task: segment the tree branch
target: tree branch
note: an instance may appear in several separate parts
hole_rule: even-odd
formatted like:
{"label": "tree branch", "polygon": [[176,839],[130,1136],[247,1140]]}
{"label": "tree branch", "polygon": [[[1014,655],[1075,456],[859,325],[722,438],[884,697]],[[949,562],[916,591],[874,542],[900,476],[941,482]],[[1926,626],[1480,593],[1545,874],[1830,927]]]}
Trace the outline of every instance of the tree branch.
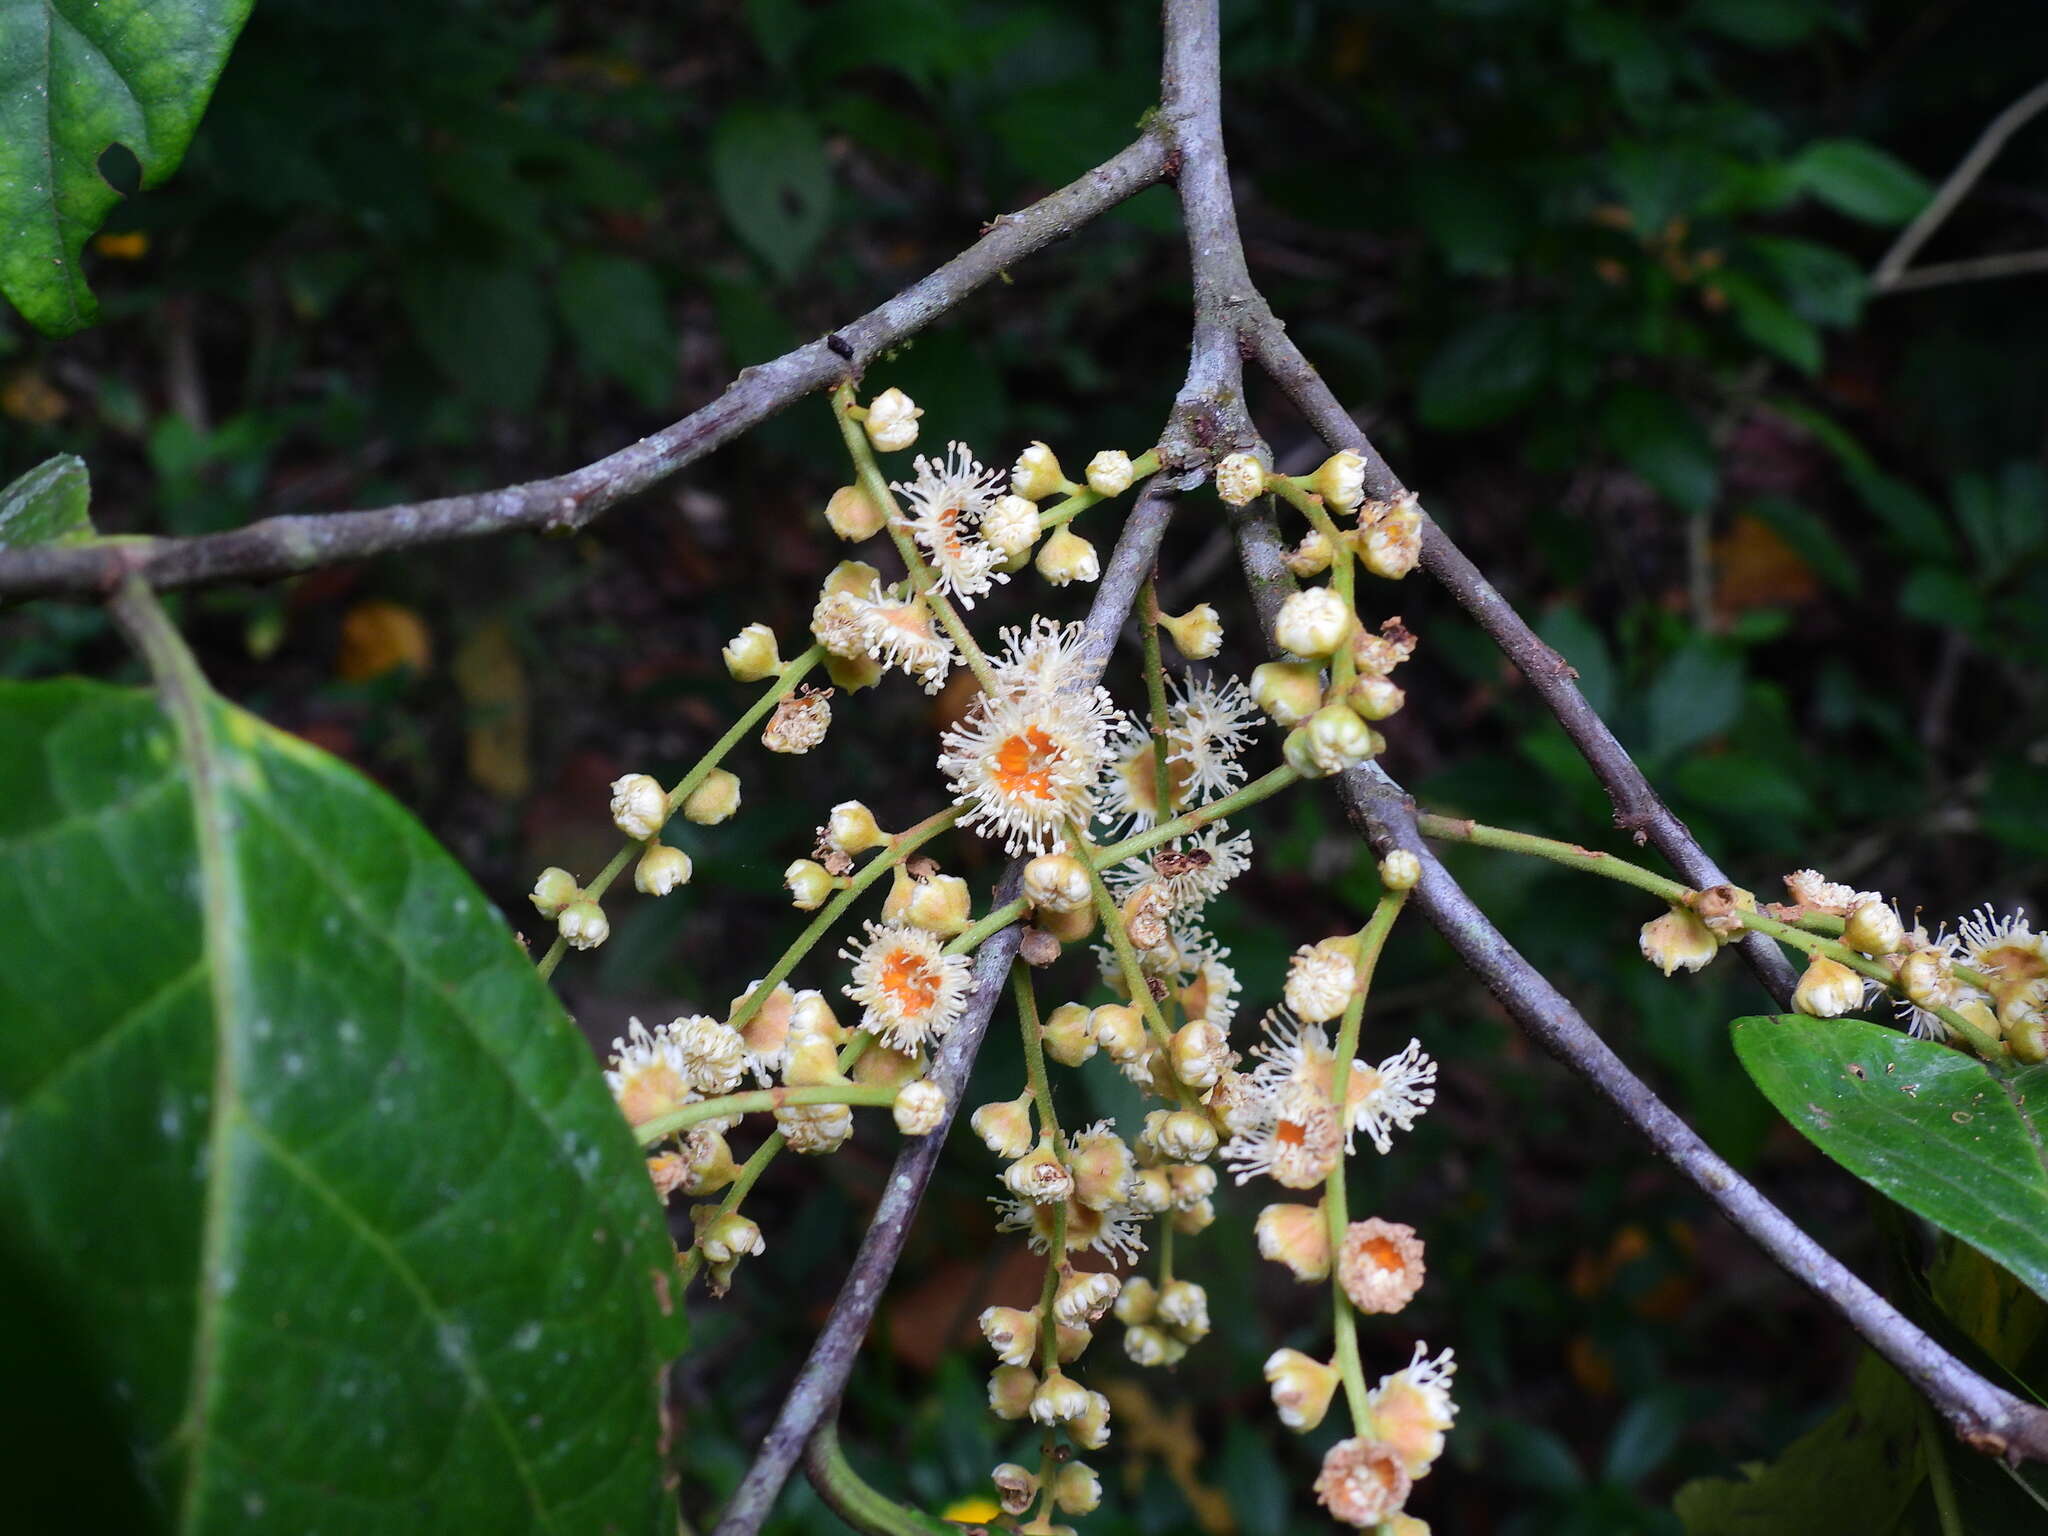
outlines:
{"label": "tree branch", "polygon": [[424,545],[522,530],[561,534],[583,528],[611,506],[665,479],[808,393],[828,387],[932,321],[1009,268],[1159,180],[1168,170],[1164,136],[1148,132],[1104,164],[1023,210],[997,218],[974,246],[839,331],[743,372],[716,400],[670,426],[587,466],[557,477],[478,493],[370,510],[272,517],[223,533],[187,538],[143,537],[0,553],[0,602],[40,596],[101,599],[132,573],[157,590],[279,576]]}
{"label": "tree branch", "polygon": [[1962,260],[1911,270],[1907,265],[1967,194],[2013,134],[2048,107],[2048,81],[2042,81],[2003,110],[1989,124],[1918,215],[1883,256],[1869,279],[1873,295],[1951,282],[2008,275],[2048,267],[2048,251],[2035,251]]}
{"label": "tree branch", "polygon": [[[808,1442],[837,1403],[932,1173],[1021,937],[1021,928],[1012,923],[978,950],[967,1009],[936,1052],[931,1076],[947,1093],[946,1116],[936,1131],[906,1144],[895,1161],[885,1191],[829,1316],[746,1475],[715,1527],[714,1536],[755,1536]],[[1098,681],[1145,574],[1154,563],[1176,496],[1163,474],[1152,477],[1137,498],[1100,579],[1085,625],[1082,672],[1089,687]],[[1022,867],[1014,864],[991,900],[999,907],[1016,895]]]}

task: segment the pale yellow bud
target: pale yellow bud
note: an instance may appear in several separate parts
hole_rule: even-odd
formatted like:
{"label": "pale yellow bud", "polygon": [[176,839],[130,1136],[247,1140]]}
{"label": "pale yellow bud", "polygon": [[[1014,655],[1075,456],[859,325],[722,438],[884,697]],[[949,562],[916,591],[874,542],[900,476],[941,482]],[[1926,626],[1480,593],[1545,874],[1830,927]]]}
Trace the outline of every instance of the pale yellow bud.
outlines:
{"label": "pale yellow bud", "polygon": [[1327,537],[1321,531],[1311,530],[1287,556],[1285,563],[1292,574],[1304,579],[1327,571],[1334,562],[1335,552]]}
{"label": "pale yellow bud", "polygon": [[684,1174],[680,1187],[690,1196],[704,1196],[729,1186],[737,1178],[738,1168],[723,1135],[702,1126],[690,1131],[685,1138]]}
{"label": "pale yellow bud", "polygon": [[1019,454],[1011,473],[1011,490],[1016,496],[1036,502],[1057,494],[1065,494],[1075,489],[1064,475],[1053,451],[1043,442],[1035,441]]}
{"label": "pale yellow bud", "polygon": [[1115,1317],[1127,1326],[1137,1326],[1150,1322],[1155,1314],[1158,1297],[1157,1288],[1152,1280],[1141,1276],[1133,1276],[1124,1282],[1113,1306]]}
{"label": "pale yellow bud", "polygon": [[884,525],[884,513],[859,486],[842,486],[833,493],[825,509],[825,517],[835,533],[843,540],[853,542],[864,540],[880,532]]}
{"label": "pale yellow bud", "polygon": [[1033,907],[1056,913],[1066,913],[1088,907],[1092,898],[1092,886],[1086,869],[1080,860],[1069,854],[1049,854],[1033,858],[1025,866],[1022,877],[1022,895]]}
{"label": "pale yellow bud", "polygon": [[848,801],[835,805],[831,810],[821,839],[828,847],[850,856],[888,844],[891,835],[880,829],[872,813],[861,801]]}
{"label": "pale yellow bud", "polygon": [[1245,506],[1265,491],[1266,470],[1256,457],[1247,453],[1234,453],[1227,456],[1216,465],[1214,473],[1215,488],[1220,499],[1231,506]]}
{"label": "pale yellow bud", "polygon": [[1345,696],[1345,702],[1365,720],[1376,722],[1390,718],[1405,705],[1405,690],[1385,677],[1363,675],[1356,678]]}
{"label": "pale yellow bud", "polygon": [[[1173,1188],[1169,1171],[1164,1166],[1153,1166],[1139,1170],[1128,1185],[1127,1200],[1135,1209],[1147,1214],[1163,1214],[1173,1208]],[[1148,1143],[1147,1156],[1157,1156],[1156,1147]],[[1162,1120],[1165,1112],[1154,1112]]]}
{"label": "pale yellow bud", "polygon": [[609,937],[609,924],[601,908],[593,901],[584,899],[573,902],[561,910],[557,918],[558,933],[572,949],[587,950],[600,946]]}
{"label": "pale yellow bud", "polygon": [[1172,1162],[1201,1162],[1215,1151],[1219,1140],[1213,1123],[1205,1112],[1194,1110],[1178,1110],[1168,1115],[1160,1124],[1154,1137],[1154,1143],[1162,1157]]}
{"label": "pale yellow bud", "polygon": [[823,995],[815,990],[807,990],[795,995],[790,1006],[788,1029],[790,1036],[817,1035],[841,1046],[851,1037]]}
{"label": "pale yellow bud", "polygon": [[862,424],[874,449],[885,452],[905,450],[916,441],[918,433],[917,419],[924,413],[902,390],[892,387],[877,395],[869,405]]}
{"label": "pale yellow bud", "polygon": [[530,896],[531,903],[543,918],[551,921],[559,917],[564,908],[581,897],[581,888],[569,872],[558,867],[549,867],[540,872]]}
{"label": "pale yellow bud", "polygon": [[900,1134],[916,1136],[930,1135],[941,1124],[946,1108],[946,1097],[939,1085],[927,1078],[919,1078],[906,1083],[899,1089],[892,1106],[893,1117]]}
{"label": "pale yellow bud", "polygon": [[793,1032],[786,1043],[783,1076],[785,1084],[793,1087],[818,1086],[846,1081],[838,1065],[838,1051],[833,1041],[826,1035],[808,1032],[799,1034]]}
{"label": "pale yellow bud", "polygon": [[1073,1178],[1054,1151],[1050,1139],[1042,1139],[1035,1149],[1010,1164],[1003,1173],[1003,1182],[1013,1195],[1035,1204],[1051,1204],[1065,1200],[1073,1191]]}
{"label": "pale yellow bud", "polygon": [[1131,1184],[1136,1172],[1135,1160],[1129,1147],[1112,1129],[1085,1133],[1074,1140],[1071,1156],[1074,1200],[1092,1210],[1106,1210],[1129,1199]]}
{"label": "pale yellow bud", "polygon": [[1156,1310],[1156,1319],[1169,1327],[1183,1343],[1195,1343],[1207,1335],[1211,1327],[1205,1289],[1192,1281],[1177,1279],[1161,1288]]}
{"label": "pale yellow bud", "polygon": [[1147,1368],[1172,1366],[1186,1355],[1187,1345],[1156,1325],[1144,1324],[1126,1329],[1123,1345],[1127,1356],[1135,1364]]}
{"label": "pale yellow bud", "polygon": [[1897,912],[1889,902],[1873,901],[1858,906],[1846,922],[1843,937],[1845,943],[1862,953],[1875,957],[1891,954],[1904,945],[1903,924]]}
{"label": "pale yellow bud", "polygon": [[1318,668],[1312,664],[1268,662],[1255,667],[1251,677],[1251,690],[1254,700],[1277,725],[1290,727],[1305,721],[1322,706],[1323,690]]}
{"label": "pale yellow bud", "polygon": [[991,1306],[980,1313],[978,1320],[979,1328],[1002,1364],[1013,1366],[1027,1366],[1032,1362],[1039,1335],[1039,1320],[1036,1314],[1011,1307]]}
{"label": "pale yellow bud", "polygon": [[1793,995],[1792,1004],[1797,1011],[1819,1018],[1836,1018],[1853,1011],[1861,1005],[1864,989],[1863,978],[1850,967],[1824,956],[1814,956],[1802,975]]}
{"label": "pale yellow bud", "polygon": [[643,841],[654,837],[665,823],[668,815],[667,793],[657,780],[646,774],[627,774],[611,784],[610,812],[615,825],[630,838]]}
{"label": "pale yellow bud", "polygon": [[737,776],[723,769],[713,768],[683,802],[682,811],[685,818],[695,824],[714,825],[724,821],[734,814],[741,802],[741,783]]}
{"label": "pale yellow bud", "polygon": [[1080,1358],[1086,1351],[1093,1339],[1092,1331],[1085,1327],[1071,1327],[1063,1323],[1056,1323],[1056,1358],[1059,1363],[1070,1363]]}
{"label": "pale yellow bud", "polygon": [[1349,450],[1342,450],[1326,459],[1315,472],[1311,487],[1331,510],[1350,514],[1359,508],[1364,496],[1363,477],[1365,462],[1360,455]]}
{"label": "pale yellow bud", "polygon": [[1642,956],[1668,976],[1680,969],[1695,973],[1710,962],[1718,951],[1718,942],[1699,917],[1687,909],[1674,907],[1664,915],[1644,925],[1638,938]]}
{"label": "pale yellow bud", "polygon": [[1329,1276],[1330,1256],[1327,1224],[1320,1208],[1296,1204],[1271,1204],[1262,1209],[1254,1225],[1260,1254],[1268,1260],[1285,1265],[1300,1281],[1320,1282]]}
{"label": "pale yellow bud", "polygon": [[1096,1053],[1097,1047],[1093,1032],[1092,1010],[1086,1004],[1071,1002],[1059,1006],[1047,1018],[1042,1029],[1042,1038],[1046,1054],[1063,1066],[1078,1067]]}
{"label": "pale yellow bud", "polygon": [[1107,1004],[1093,1010],[1094,1036],[1097,1044],[1111,1059],[1122,1065],[1142,1058],[1147,1045],[1145,1024],[1137,1009],[1125,1004]]}
{"label": "pale yellow bud", "polygon": [[643,894],[660,897],[689,882],[693,872],[692,861],[685,851],[651,840],[636,865],[634,879],[636,889]]}
{"label": "pale yellow bud", "polygon": [[1897,976],[1901,988],[1909,999],[1921,1008],[1930,1009],[1952,1005],[1957,995],[1950,958],[1939,949],[1929,947],[1914,951],[1898,963]]}
{"label": "pale yellow bud", "polygon": [[1100,572],[1099,559],[1094,545],[1066,527],[1061,527],[1052,534],[1039,549],[1034,561],[1036,569],[1053,586],[1063,586],[1076,581],[1092,582],[1098,579]]}
{"label": "pale yellow bud", "polygon": [[1128,454],[1118,450],[1103,450],[1092,457],[1086,468],[1086,479],[1090,488],[1100,496],[1111,497],[1119,495],[1130,487],[1134,478],[1132,462]]}
{"label": "pale yellow bud", "polygon": [[1169,1053],[1172,1069],[1181,1082],[1198,1090],[1212,1087],[1236,1060],[1223,1029],[1208,1020],[1195,1020],[1183,1026],[1172,1036]]}
{"label": "pale yellow bud", "polygon": [[729,673],[735,680],[743,683],[757,681],[779,672],[782,666],[773,630],[766,623],[749,623],[722,649],[722,656]]}
{"label": "pale yellow bud", "polygon": [[1039,1480],[1036,1473],[1015,1463],[1003,1463],[994,1468],[991,1474],[991,1480],[997,1490],[998,1500],[1004,1512],[1013,1515],[1026,1514],[1036,1501],[1039,1488]]}
{"label": "pale yellow bud", "polygon": [[926,1059],[920,1047],[905,1051],[874,1041],[864,1050],[851,1069],[852,1079],[858,1083],[900,1088],[925,1075],[927,1066]]}
{"label": "pale yellow bud", "polygon": [[1075,909],[1062,911],[1040,908],[1036,914],[1036,925],[1059,944],[1076,943],[1086,938],[1095,928],[1097,917],[1092,901]]}
{"label": "pale yellow bud", "polygon": [[1363,513],[1361,530],[1356,539],[1364,565],[1375,575],[1394,580],[1402,579],[1419,565],[1422,541],[1422,518],[1413,493],[1406,493],[1396,501],[1375,503],[1369,510],[1370,522]]}
{"label": "pale yellow bud", "polygon": [[1418,856],[1406,849],[1396,849],[1389,852],[1379,863],[1378,872],[1383,887],[1390,891],[1412,890],[1420,881],[1422,869]]}
{"label": "pale yellow bud", "polygon": [[990,1410],[1000,1419],[1011,1421],[1023,1419],[1030,1410],[1039,1380],[1027,1366],[998,1366],[989,1377],[988,1393]]}
{"label": "pale yellow bud", "polygon": [[1090,1407],[1088,1391],[1055,1368],[1040,1383],[1030,1402],[1030,1415],[1034,1422],[1047,1426],[1069,1422],[1081,1416]]}
{"label": "pale yellow bud", "polygon": [[976,1109],[970,1119],[970,1127],[994,1155],[1007,1159],[1019,1159],[1033,1143],[1028,1093],[1014,1100],[987,1103]]}
{"label": "pale yellow bud", "polygon": [[1008,556],[1016,557],[1030,550],[1037,542],[1040,532],[1039,513],[1034,503],[1020,495],[1007,495],[997,499],[982,516],[979,533],[989,545]]}
{"label": "pale yellow bud", "polygon": [[709,1262],[723,1263],[742,1256],[764,1252],[765,1245],[760,1228],[755,1222],[736,1211],[722,1213],[716,1205],[693,1206],[690,1215],[695,1231],[695,1244]]}
{"label": "pale yellow bud", "polygon": [[1084,1463],[1072,1460],[1058,1470],[1054,1483],[1054,1501],[1062,1512],[1075,1515],[1084,1515],[1092,1512],[1100,1505],[1101,1483],[1096,1473]]}
{"label": "pale yellow bud", "polygon": [[957,936],[971,926],[972,895],[965,881],[957,876],[935,874],[912,879],[896,914],[885,911],[885,916],[898,916],[907,923],[945,937]]}
{"label": "pale yellow bud", "polygon": [[1210,659],[1220,650],[1223,632],[1218,615],[1209,603],[1200,603],[1181,616],[1161,615],[1160,626],[1166,630],[1183,656],[1191,660]]}
{"label": "pale yellow bud", "polygon": [[1299,1434],[1314,1430],[1323,1421],[1341,1374],[1332,1366],[1294,1349],[1281,1349],[1269,1357],[1263,1370],[1270,1385],[1274,1405],[1283,1425]]}
{"label": "pale yellow bud", "polygon": [[1118,1297],[1122,1287],[1118,1277],[1109,1273],[1090,1271],[1070,1271],[1059,1282],[1054,1305],[1055,1316],[1060,1323],[1070,1327],[1085,1327],[1101,1321]]}
{"label": "pale yellow bud", "polygon": [[1315,659],[1328,657],[1346,640],[1354,622],[1351,610],[1340,595],[1329,587],[1310,587],[1290,594],[1283,603],[1275,621],[1274,640],[1280,648],[1297,656]]}
{"label": "pale yellow bud", "polygon": [[809,859],[793,861],[785,870],[783,880],[791,894],[794,905],[801,910],[813,910],[822,905],[837,890],[838,881],[819,864]]}
{"label": "pale yellow bud", "polygon": [[1323,777],[1346,771],[1371,759],[1384,747],[1384,740],[1353,711],[1342,705],[1329,705],[1317,711],[1283,743],[1283,756],[1307,777]]}
{"label": "pale yellow bud", "polygon": [[1205,1230],[1216,1219],[1213,1201],[1206,1197],[1184,1206],[1177,1201],[1171,1218],[1174,1231],[1186,1235],[1196,1235]]}
{"label": "pale yellow bud", "polygon": [[1096,1390],[1088,1394],[1088,1405],[1081,1415],[1068,1424],[1068,1433],[1079,1447],[1085,1450],[1099,1450],[1109,1441],[1110,1404],[1106,1396]]}

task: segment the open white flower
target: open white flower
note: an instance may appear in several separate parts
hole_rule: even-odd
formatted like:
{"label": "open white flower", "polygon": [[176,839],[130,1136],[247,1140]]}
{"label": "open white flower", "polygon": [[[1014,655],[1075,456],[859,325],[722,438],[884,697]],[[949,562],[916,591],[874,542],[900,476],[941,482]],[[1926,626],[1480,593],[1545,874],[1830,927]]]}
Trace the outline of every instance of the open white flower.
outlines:
{"label": "open white flower", "polygon": [[866,940],[856,949],[841,951],[842,958],[854,961],[853,981],[841,990],[863,1008],[862,1026],[894,1050],[908,1053],[944,1036],[961,1015],[969,988],[970,966],[965,956],[944,956],[937,936],[921,928],[899,923],[881,924],[866,922]]}
{"label": "open white flower", "polygon": [[963,443],[951,442],[943,459],[915,458],[913,480],[892,485],[907,505],[902,524],[928,557],[938,578],[936,590],[956,596],[964,607],[973,607],[973,599],[1009,578],[997,569],[1007,557],[980,536],[980,522],[1001,490],[1001,472],[984,468]]}

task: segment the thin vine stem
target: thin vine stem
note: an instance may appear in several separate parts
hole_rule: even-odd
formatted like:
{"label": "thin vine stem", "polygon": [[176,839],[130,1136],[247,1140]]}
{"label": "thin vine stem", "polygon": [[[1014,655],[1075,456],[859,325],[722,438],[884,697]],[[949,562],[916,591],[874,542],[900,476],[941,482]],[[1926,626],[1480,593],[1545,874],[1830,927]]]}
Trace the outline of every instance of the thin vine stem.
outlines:
{"label": "thin vine stem", "polygon": [[[1059,502],[1041,512],[1039,520],[1041,534],[1049,532],[1070,522],[1081,512],[1109,498],[1089,487],[1083,486],[1076,489]],[[1132,461],[1133,483],[1157,472],[1161,462],[1157,448],[1150,449]]]}

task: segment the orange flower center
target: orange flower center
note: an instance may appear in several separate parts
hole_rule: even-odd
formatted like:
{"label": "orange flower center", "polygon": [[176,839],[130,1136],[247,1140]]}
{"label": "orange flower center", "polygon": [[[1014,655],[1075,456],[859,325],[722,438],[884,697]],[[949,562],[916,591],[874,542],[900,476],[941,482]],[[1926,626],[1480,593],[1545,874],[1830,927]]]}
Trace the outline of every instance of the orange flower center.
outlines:
{"label": "orange flower center", "polygon": [[1398,1250],[1393,1243],[1384,1237],[1376,1236],[1361,1245],[1363,1254],[1377,1268],[1388,1271],[1398,1271],[1404,1267]]}
{"label": "orange flower center", "polygon": [[1305,1124],[1283,1119],[1276,1124],[1275,1138],[1282,1146],[1298,1147],[1304,1144],[1307,1138],[1307,1130]]}
{"label": "orange flower center", "polygon": [[1002,792],[1013,797],[1048,801],[1053,798],[1053,771],[1063,755],[1060,746],[1038,726],[1034,725],[1005,739],[989,758],[989,776]]}
{"label": "orange flower center", "polygon": [[924,957],[905,950],[896,950],[885,956],[878,983],[880,990],[888,996],[904,1016],[918,1016],[930,1010],[939,997],[939,981],[934,969]]}

